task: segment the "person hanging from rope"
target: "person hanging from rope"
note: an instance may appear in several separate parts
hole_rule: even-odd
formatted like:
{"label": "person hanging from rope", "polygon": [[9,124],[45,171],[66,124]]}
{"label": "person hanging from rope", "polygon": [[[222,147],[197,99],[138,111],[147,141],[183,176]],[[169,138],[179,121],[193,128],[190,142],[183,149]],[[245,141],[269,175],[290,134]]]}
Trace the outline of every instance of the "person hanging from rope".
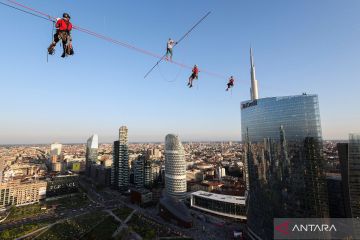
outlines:
{"label": "person hanging from rope", "polygon": [[229,79],[229,83],[228,81],[227,86],[226,92],[227,91],[234,86],[234,78],[232,75]]}
{"label": "person hanging from rope", "polygon": [[173,52],[172,48],[173,50],[173,47],[178,43],[176,42],[170,38],[169,39],[167,43],[166,59],[167,60],[169,60],[169,55],[170,57],[170,61],[172,61]]}
{"label": "person hanging from rope", "polygon": [[57,30],[55,34],[54,33],[53,41],[48,48],[48,54],[53,55],[55,51],[55,48],[57,43],[60,39],[62,40],[63,50],[63,54],[60,56],[64,58],[67,55],[73,55],[74,53],[72,45],[72,38],[70,33],[72,29],[72,25],[70,21],[70,16],[68,13],[64,13],[62,19],[58,18],[57,19],[55,26]]}
{"label": "person hanging from rope", "polygon": [[189,81],[187,85],[189,86],[190,89],[192,87],[192,83],[194,79],[198,79],[198,76],[199,70],[197,66],[198,65],[194,65],[194,67],[193,67],[191,76],[189,77]]}

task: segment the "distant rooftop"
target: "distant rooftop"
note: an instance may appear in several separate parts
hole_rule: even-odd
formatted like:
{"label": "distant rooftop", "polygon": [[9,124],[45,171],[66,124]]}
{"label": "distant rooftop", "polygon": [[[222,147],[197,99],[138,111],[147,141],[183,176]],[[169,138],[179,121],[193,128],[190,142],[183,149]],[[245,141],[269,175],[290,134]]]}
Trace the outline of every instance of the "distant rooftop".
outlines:
{"label": "distant rooftop", "polygon": [[190,194],[193,195],[200,197],[214,200],[219,201],[225,202],[238,204],[245,205],[245,196],[234,196],[228,195],[218,194],[202,191],[197,191]]}
{"label": "distant rooftop", "polygon": [[168,211],[169,211],[174,215],[179,218],[183,221],[187,222],[191,222],[192,220],[189,210],[185,205],[184,203],[172,197],[168,196],[164,196],[164,197],[160,199],[160,203],[164,206],[165,206]]}

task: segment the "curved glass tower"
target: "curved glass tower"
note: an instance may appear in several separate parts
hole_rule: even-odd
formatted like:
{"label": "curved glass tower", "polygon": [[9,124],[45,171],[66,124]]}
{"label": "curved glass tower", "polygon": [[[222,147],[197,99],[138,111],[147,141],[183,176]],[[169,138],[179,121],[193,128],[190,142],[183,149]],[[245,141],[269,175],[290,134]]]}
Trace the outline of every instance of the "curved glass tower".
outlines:
{"label": "curved glass tower", "polygon": [[98,136],[97,134],[93,134],[87,141],[86,156],[86,161],[90,163],[96,163],[98,155]]}
{"label": "curved glass tower", "polygon": [[181,200],[185,198],[186,192],[186,163],[185,158],[184,149],[180,141],[178,136],[173,134],[168,134],[165,139],[165,183],[166,191],[168,195],[176,198]]}
{"label": "curved glass tower", "polygon": [[273,222],[274,218],[328,218],[328,204],[322,145],[322,138],[318,98],[317,95],[309,95],[305,94],[294,96],[258,98],[258,94],[252,50],[250,50],[251,78],[251,100],[242,102],[241,107],[242,140],[244,144],[246,186],[248,191],[247,200],[247,234],[252,239],[273,239],[274,226]]}
{"label": "curved glass tower", "polygon": [[86,175],[89,176],[90,176],[91,170],[91,165],[96,164],[98,156],[98,136],[97,134],[93,134],[87,141],[86,150]]}
{"label": "curved glass tower", "polygon": [[247,168],[246,172],[248,191],[247,205],[248,209],[248,233],[254,239],[273,239],[273,218],[321,218],[328,217],[328,207],[322,148],[322,136],[320,122],[318,99],[317,95],[302,95],[295,96],[264,98],[251,101],[246,101],[241,104],[242,138],[244,142],[244,149]]}

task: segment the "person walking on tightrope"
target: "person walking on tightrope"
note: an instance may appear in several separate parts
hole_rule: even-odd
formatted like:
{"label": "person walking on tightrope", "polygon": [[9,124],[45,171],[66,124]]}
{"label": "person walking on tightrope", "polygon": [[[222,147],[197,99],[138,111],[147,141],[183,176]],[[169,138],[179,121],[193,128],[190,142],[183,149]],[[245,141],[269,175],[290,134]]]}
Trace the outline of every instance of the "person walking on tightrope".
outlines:
{"label": "person walking on tightrope", "polygon": [[231,76],[228,83],[227,82],[227,87],[226,91],[227,91],[234,86],[234,78],[235,77]]}
{"label": "person walking on tightrope", "polygon": [[166,59],[167,60],[169,60],[169,55],[170,57],[170,61],[172,61],[173,51],[172,52],[173,47],[178,43],[176,42],[170,38],[169,39],[167,43]]}
{"label": "person walking on tightrope", "polygon": [[189,81],[187,85],[189,86],[190,89],[192,87],[192,83],[194,79],[198,79],[198,76],[199,70],[197,66],[198,65],[194,65],[194,67],[193,67],[191,76],[189,77]]}
{"label": "person walking on tightrope", "polygon": [[57,41],[58,43],[61,38],[62,42],[63,48],[63,54],[60,56],[64,58],[67,55],[73,55],[74,53],[72,46],[72,40],[71,35],[70,33],[72,29],[72,25],[70,21],[70,16],[68,13],[64,13],[62,19],[58,18],[57,19],[55,26],[57,30],[55,34],[54,35],[53,41],[48,48],[48,53],[53,56]]}

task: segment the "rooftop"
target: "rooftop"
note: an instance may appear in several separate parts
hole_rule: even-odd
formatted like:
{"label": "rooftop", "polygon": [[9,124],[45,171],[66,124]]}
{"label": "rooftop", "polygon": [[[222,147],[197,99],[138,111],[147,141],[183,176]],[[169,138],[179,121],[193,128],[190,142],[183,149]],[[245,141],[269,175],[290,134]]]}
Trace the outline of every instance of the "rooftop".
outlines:
{"label": "rooftop", "polygon": [[232,203],[238,204],[245,205],[245,196],[235,196],[219,194],[211,193],[203,191],[197,191],[190,194],[192,195],[200,197],[218,201]]}
{"label": "rooftop", "polygon": [[160,203],[169,211],[174,215],[179,218],[183,221],[187,222],[191,222],[192,220],[189,210],[185,205],[184,203],[174,198],[169,196],[166,196],[160,199]]}

